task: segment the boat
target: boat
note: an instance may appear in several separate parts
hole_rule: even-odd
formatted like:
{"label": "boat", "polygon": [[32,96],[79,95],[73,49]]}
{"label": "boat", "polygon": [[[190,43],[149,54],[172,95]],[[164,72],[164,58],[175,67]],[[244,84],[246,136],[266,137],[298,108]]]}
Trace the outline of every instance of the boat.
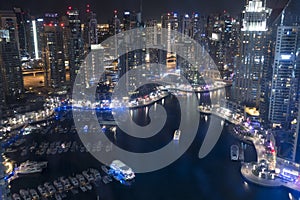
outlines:
{"label": "boat", "polygon": [[53,183],[55,187],[56,187],[58,191],[63,191],[63,186],[61,182],[57,180],[54,180]]}
{"label": "boat", "polygon": [[104,184],[107,184],[111,182],[112,180],[110,176],[106,175],[104,176],[103,176],[102,180]]}
{"label": "boat", "polygon": [[13,199],[14,200],[21,200],[21,198],[19,194],[15,193],[12,195]]}
{"label": "boat", "polygon": [[62,196],[61,198],[60,194],[57,193],[56,192],[54,196],[56,200],[62,200]]}
{"label": "boat", "polygon": [[85,186],[88,190],[92,190],[92,185],[88,183],[88,184],[85,185]]}
{"label": "boat", "polygon": [[81,174],[76,174],[76,178],[77,178],[81,185],[86,183],[86,182],[83,175]]}
{"label": "boat", "polygon": [[101,179],[101,175],[99,171],[96,169],[91,168],[90,171],[93,175],[95,178],[95,180],[100,180]]}
{"label": "boat", "polygon": [[35,200],[40,198],[40,197],[35,189],[30,189],[29,191],[32,197],[32,199],[34,199]]}
{"label": "boat", "polygon": [[94,179],[92,175],[90,174],[88,174],[87,170],[86,170],[82,172],[83,176],[89,181],[94,181]]}
{"label": "boat", "polygon": [[80,190],[81,188],[82,192],[86,192],[87,190],[85,186],[81,185],[80,186]]}
{"label": "boat", "polygon": [[231,160],[237,161],[239,157],[239,147],[237,145],[233,145],[232,144],[230,153],[231,155]]}
{"label": "boat", "polygon": [[101,168],[105,174],[109,174],[109,169],[104,165],[102,165]]}
{"label": "boat", "polygon": [[56,189],[55,188],[51,183],[47,182],[45,182],[44,185],[45,189],[46,188],[50,195],[52,195],[56,193]]}
{"label": "boat", "polygon": [[7,153],[13,153],[17,151],[17,149],[12,148],[8,148],[4,151]]}
{"label": "boat", "polygon": [[15,173],[18,175],[22,174],[26,174],[37,173],[42,172],[43,168],[47,167],[47,161],[43,162],[30,161],[28,160],[25,162],[21,163],[19,167],[15,168]]}
{"label": "boat", "polygon": [[174,133],[173,140],[179,141],[178,140],[180,139],[181,131],[182,130],[177,129],[177,131],[176,129]]}
{"label": "boat", "polygon": [[39,193],[44,197],[48,197],[49,196],[47,192],[46,193],[46,188],[44,186],[40,185],[39,184],[38,189]]}
{"label": "boat", "polygon": [[20,194],[24,200],[31,200],[31,197],[28,191],[24,189],[20,189],[19,194],[20,192]]}
{"label": "boat", "polygon": [[76,187],[78,187],[79,184],[77,179],[75,177],[71,177],[71,175],[69,178],[72,184]]}
{"label": "boat", "polygon": [[114,160],[110,165],[109,173],[118,181],[122,183],[123,184],[134,179],[135,177],[135,175],[132,169],[122,162],[123,161],[118,160]]}

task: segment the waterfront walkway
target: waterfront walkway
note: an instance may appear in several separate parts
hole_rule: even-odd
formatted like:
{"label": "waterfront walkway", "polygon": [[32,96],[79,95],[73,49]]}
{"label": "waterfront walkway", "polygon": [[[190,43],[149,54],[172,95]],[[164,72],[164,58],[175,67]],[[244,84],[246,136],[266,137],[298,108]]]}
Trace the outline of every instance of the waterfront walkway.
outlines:
{"label": "waterfront walkway", "polygon": [[[257,155],[257,161],[253,163],[242,163],[241,169],[241,173],[244,178],[249,181],[256,184],[267,187],[280,187],[282,186],[293,190],[300,191],[300,178],[296,179],[295,181],[291,181],[283,179],[278,176],[284,168],[296,171],[300,173],[300,168],[299,164],[295,163],[275,156],[275,161],[270,159],[267,155],[266,149],[268,148],[265,143],[264,139],[256,133],[248,135],[244,135],[241,131],[240,133],[237,129],[233,132],[239,139],[252,142],[255,148]],[[204,114],[212,114],[224,119],[233,124],[240,127],[245,130],[250,131],[245,125],[237,116],[241,116],[243,114],[235,113],[237,110],[233,110],[227,106],[223,107],[219,105],[210,107],[206,106],[199,106],[199,111]],[[276,174],[275,171],[269,174],[273,174],[273,178],[268,177],[262,177],[254,174],[253,171],[258,165],[265,161],[270,164],[276,161],[276,169],[280,169],[280,172]],[[260,130],[257,132],[262,132],[265,130]]]}

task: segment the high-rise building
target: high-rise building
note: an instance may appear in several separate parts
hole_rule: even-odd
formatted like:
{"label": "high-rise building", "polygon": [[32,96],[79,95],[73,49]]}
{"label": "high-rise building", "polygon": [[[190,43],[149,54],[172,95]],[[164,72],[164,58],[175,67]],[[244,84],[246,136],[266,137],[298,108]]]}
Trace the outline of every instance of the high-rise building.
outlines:
{"label": "high-rise building", "polygon": [[1,28],[9,31],[9,41],[12,42],[16,42],[17,44],[18,50],[19,48],[19,36],[18,31],[17,18],[14,12],[13,11],[9,11],[3,10],[1,11],[0,12],[0,22]]}
{"label": "high-rise building", "polygon": [[290,1],[287,6],[283,11],[279,19],[276,35],[276,42],[275,55],[273,67],[271,92],[269,112],[269,120],[273,126],[279,126],[289,128],[290,122],[296,118],[297,113],[296,111],[297,101],[299,94],[300,63],[300,13],[296,9],[300,4],[296,1]]}
{"label": "high-rise building", "polygon": [[146,49],[146,55],[145,59],[146,63],[157,64],[161,64],[156,66],[158,67],[152,67],[150,71],[151,75],[152,76],[161,77],[166,72],[166,68],[164,67],[166,64],[167,52],[161,49],[164,49],[163,44],[161,44],[161,34],[162,34],[161,30],[162,26],[161,23],[157,22],[157,20],[148,20],[146,23],[146,27],[152,28],[152,32],[148,32],[146,36],[146,40],[147,44],[153,46],[153,48],[150,48]]}
{"label": "high-rise building", "polygon": [[[44,26],[44,19],[42,18],[37,18],[39,19],[34,19],[31,21],[32,25],[32,32],[33,50],[30,51],[34,51],[31,53],[32,57],[32,58],[39,59],[43,58],[42,57],[43,38]],[[31,47],[30,49],[32,49]]]}
{"label": "high-rise building", "polygon": [[69,6],[68,14],[70,33],[69,57],[70,80],[71,86],[75,81],[76,75],[78,74],[79,70],[84,58],[84,45],[81,28],[81,22],[79,16],[79,12],[77,9],[73,9]]}
{"label": "high-rise building", "polygon": [[90,16],[88,20],[88,28],[89,42],[90,46],[92,44],[96,44],[100,43],[98,41],[98,31],[97,24],[96,13],[92,12],[90,12]]}
{"label": "high-rise building", "polygon": [[298,98],[298,116],[296,122],[297,122],[295,126],[296,129],[295,134],[295,139],[293,151],[293,160],[298,163],[300,163],[300,151],[299,153],[300,145],[300,136],[299,138],[300,130],[300,111],[299,113],[300,109],[300,98]]}
{"label": "high-rise building", "polygon": [[262,73],[265,66],[266,59],[265,56],[267,52],[267,36],[268,32],[267,21],[269,16],[272,10],[266,7],[261,0],[253,0],[248,2],[248,4],[243,12],[242,26],[241,31],[241,46],[240,51],[241,57],[240,59],[241,61],[236,68],[234,88],[234,93],[236,101],[243,104],[249,104],[256,107],[259,107],[261,92],[261,87]]}
{"label": "high-rise building", "polygon": [[192,35],[191,37],[195,38],[196,34],[197,34],[201,33],[200,34],[205,32],[205,26],[206,24],[204,19],[206,18],[203,16],[201,16],[197,13],[193,13],[192,16]]}
{"label": "high-rise building", "polygon": [[[119,71],[119,75],[120,79],[123,75],[124,76],[127,89],[129,95],[135,94],[136,92],[135,90],[139,82],[139,79],[142,78],[142,74],[138,73],[145,68],[143,68],[142,64],[145,64],[145,50],[141,49],[138,49],[133,51],[128,52],[123,55],[120,55],[119,60],[119,68],[118,66]],[[138,39],[141,41],[133,41],[133,38],[127,38],[126,40],[120,41],[120,45],[119,46],[120,50],[123,49],[123,51],[127,51],[130,45],[135,44],[137,43],[135,42],[142,42],[142,38]],[[127,73],[131,70],[135,70],[133,74]]]}
{"label": "high-rise building", "polygon": [[106,23],[108,24],[97,24],[98,40],[99,43],[103,42],[105,40],[111,36],[110,33],[110,24]]}
{"label": "high-rise building", "polygon": [[193,28],[192,19],[189,14],[185,14],[180,17],[179,26],[179,32],[190,37],[194,36],[193,35]]}
{"label": "high-rise building", "polygon": [[[118,50],[122,50],[127,53],[120,55],[118,52],[119,60],[118,69],[120,78],[124,76],[128,93],[127,95],[132,95],[137,94],[136,87],[140,81],[140,78],[142,78],[140,71],[144,69],[142,65],[145,61],[146,49],[139,49],[132,51],[127,52],[129,48],[130,46],[135,45],[139,42],[144,42],[145,38],[141,36],[138,41],[131,37],[120,39],[116,38],[118,41]],[[123,17],[123,30],[126,31],[136,28],[140,27],[140,24],[138,20],[137,14],[133,12],[125,11]],[[134,70],[134,75],[127,73],[131,70]]]}
{"label": "high-rise building", "polygon": [[209,46],[208,50],[215,63],[220,71],[222,77],[226,79],[230,79],[233,72],[233,69],[236,63],[236,59],[239,53],[240,37],[240,25],[239,20],[229,14],[229,13],[225,12],[220,14],[213,14],[209,16],[208,21],[207,33],[207,37],[209,41]]}
{"label": "high-rise building", "polygon": [[[2,83],[3,94],[7,97],[6,100],[14,99],[18,98],[22,94],[24,89],[23,86],[23,81],[19,51],[18,35],[17,26],[17,20],[15,14],[11,11],[0,11],[0,27],[1,31],[0,46],[0,66],[2,73],[1,81]],[[0,100],[1,101],[5,100],[2,97]]]}
{"label": "high-rise building", "polygon": [[124,31],[134,29],[132,28],[137,28],[138,26],[138,17],[136,13],[135,12],[125,11],[123,15],[123,29]]}
{"label": "high-rise building", "polygon": [[33,54],[33,42],[32,31],[31,33],[32,28],[31,17],[29,13],[20,8],[16,7],[12,9],[13,10],[16,16],[17,21],[18,35],[19,40],[19,44],[21,59],[26,61],[27,59],[28,61],[29,57],[33,57],[32,52]]}
{"label": "high-rise building", "polygon": [[19,52],[17,47],[17,43],[13,42],[7,42],[4,41],[0,42],[0,54],[1,58],[0,61],[1,70],[3,70],[5,91],[6,96],[13,98],[18,98],[23,92],[23,80]]}
{"label": "high-rise building", "polygon": [[105,77],[104,76],[103,74],[104,70],[103,66],[104,64],[104,48],[100,45],[102,44],[91,44],[91,48],[88,55],[87,55],[82,64],[82,67],[80,73],[82,73],[81,77],[80,75],[81,80],[80,81],[85,88],[89,88],[97,85],[99,81],[103,81]]}
{"label": "high-rise building", "polygon": [[[1,116],[1,111],[2,109],[5,105],[5,101],[6,97],[5,92],[5,84],[4,79],[5,81],[3,74],[4,71],[2,70],[0,70],[0,118]],[[0,42],[6,41],[9,37],[9,33],[8,30],[0,30]]]}
{"label": "high-rise building", "polygon": [[167,49],[168,53],[170,53],[174,52],[175,48],[174,46],[174,42],[175,38],[174,39],[171,33],[172,29],[174,31],[178,31],[179,29],[179,23],[178,14],[174,12],[175,13],[168,13],[161,16],[162,29],[163,28],[164,28],[168,30],[167,43]]}
{"label": "high-rise building", "polygon": [[280,132],[290,136],[294,141],[291,154],[289,154],[287,158],[293,160],[299,160],[299,122],[300,118],[299,113],[299,101],[300,57],[300,2],[296,0],[290,0],[275,22],[276,27],[274,28],[276,39],[275,38],[276,44],[274,50],[274,60],[272,66],[272,71],[270,92],[270,96],[268,117],[271,127],[276,128],[274,127],[280,128]]}
{"label": "high-rise building", "polygon": [[114,10],[114,13],[112,18],[110,22],[110,35],[115,35],[121,32],[121,22],[118,16],[118,11],[116,10]]}
{"label": "high-rise building", "polygon": [[68,16],[65,15],[61,17],[60,25],[61,25],[63,33],[63,37],[64,55],[65,60],[66,74],[66,80],[69,81],[70,81],[70,60],[69,55],[70,57],[70,52],[68,51],[72,50],[70,48],[71,35],[71,31],[70,29]]}
{"label": "high-rise building", "polygon": [[298,82],[300,66],[298,55],[299,54],[300,42],[299,38],[300,36],[300,27],[294,26],[290,26],[280,25],[277,30],[277,41],[275,53],[275,59],[273,67],[272,87],[271,92],[270,104],[269,113],[269,119],[273,126],[288,126],[289,122],[295,117],[293,113],[295,109],[295,105],[298,94]]}
{"label": "high-rise building", "polygon": [[43,57],[45,62],[46,68],[45,72],[46,76],[45,78],[47,86],[55,88],[58,88],[64,85],[66,81],[66,75],[64,55],[63,35],[62,26],[58,20],[58,15],[55,13],[47,13],[45,16],[44,30],[43,35]]}

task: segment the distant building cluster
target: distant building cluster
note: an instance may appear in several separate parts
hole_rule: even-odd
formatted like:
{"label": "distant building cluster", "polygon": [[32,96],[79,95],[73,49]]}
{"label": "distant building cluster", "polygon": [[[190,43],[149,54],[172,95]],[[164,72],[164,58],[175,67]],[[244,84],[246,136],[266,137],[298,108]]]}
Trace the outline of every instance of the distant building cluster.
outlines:
{"label": "distant building cluster", "polygon": [[[227,12],[205,15],[197,13],[181,13],[173,12],[162,14],[160,19],[144,20],[141,7],[138,12],[130,11],[113,11],[111,20],[105,24],[98,23],[96,14],[88,3],[84,13],[80,13],[78,8],[68,7],[64,14],[52,13],[46,13],[40,16],[32,16],[26,11],[20,8],[14,8],[8,11],[0,11],[0,107],[4,107],[7,103],[21,98],[25,91],[23,81],[24,76],[32,70],[39,70],[43,73],[44,79],[43,86],[55,90],[71,90],[81,66],[88,66],[88,72],[83,70],[84,75],[81,80],[77,83],[89,88],[103,82],[115,82],[124,75],[129,95],[136,95],[135,89],[145,76],[159,77],[166,71],[175,71],[185,77],[192,84],[202,84],[201,75],[216,73],[214,68],[210,71],[209,65],[204,73],[199,75],[199,66],[190,64],[185,58],[196,60],[199,53],[185,40],[181,38],[174,38],[171,32],[176,31],[197,41],[209,54],[211,58],[210,62],[214,64],[220,72],[220,79],[233,82],[231,100],[239,104],[256,108],[259,112],[258,120],[267,127],[290,136],[294,142],[292,154],[286,155],[292,160],[297,159],[298,138],[300,126],[299,80],[300,72],[300,0],[290,0],[282,11],[276,12],[269,8],[265,1],[259,0],[249,0],[240,16],[236,17]],[[139,49],[120,55],[120,50],[125,50],[134,42],[129,39],[125,40],[117,35],[124,31],[152,26],[154,32],[140,38],[145,44],[150,43],[154,48]],[[114,55],[108,55],[104,61],[105,69],[104,77],[98,77],[99,73],[96,66],[99,52],[106,54],[106,47],[100,44],[112,35],[114,40]],[[145,74],[150,63],[158,64],[156,68]],[[176,53],[176,49],[181,49],[184,54],[180,56]],[[134,76],[126,74],[131,70],[136,70]],[[167,36],[162,36],[162,29],[167,30]],[[165,46],[161,46],[161,39],[166,39]]]}

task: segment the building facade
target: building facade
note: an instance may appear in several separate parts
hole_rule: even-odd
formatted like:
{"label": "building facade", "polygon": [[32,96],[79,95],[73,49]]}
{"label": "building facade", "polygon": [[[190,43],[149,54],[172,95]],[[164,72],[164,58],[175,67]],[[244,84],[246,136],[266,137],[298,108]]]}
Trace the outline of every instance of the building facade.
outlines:
{"label": "building facade", "polygon": [[271,11],[270,9],[266,7],[261,0],[251,0],[248,4],[243,12],[242,26],[241,31],[240,58],[240,62],[236,67],[235,74],[234,93],[235,99],[238,103],[250,105],[259,108],[260,99],[261,93],[261,84],[263,71],[266,64],[266,60],[265,56],[267,52],[267,38],[268,32],[267,21]]}

